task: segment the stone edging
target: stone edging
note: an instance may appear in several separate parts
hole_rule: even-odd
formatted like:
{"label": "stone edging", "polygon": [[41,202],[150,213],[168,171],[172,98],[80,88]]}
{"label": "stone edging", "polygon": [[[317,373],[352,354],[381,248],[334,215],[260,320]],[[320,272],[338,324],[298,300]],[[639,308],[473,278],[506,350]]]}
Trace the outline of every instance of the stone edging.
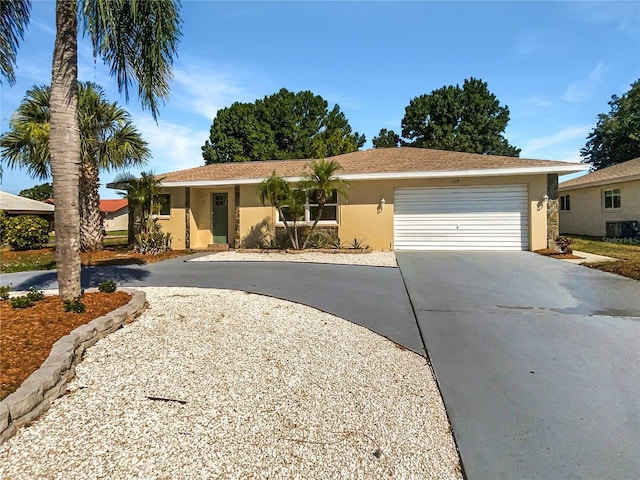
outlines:
{"label": "stone edging", "polygon": [[[68,382],[74,377],[76,365],[82,360],[85,351],[100,339],[120,328],[125,324],[130,323],[147,308],[146,294],[141,291],[126,289],[118,289],[131,295],[131,300],[125,305],[84,325],[79,326],[69,334],[59,339],[53,346],[49,355],[40,368],[31,374],[17,390],[0,402],[0,445],[14,434],[19,427],[32,421],[49,409],[54,400],[65,394]],[[88,292],[97,291],[91,288]]]}

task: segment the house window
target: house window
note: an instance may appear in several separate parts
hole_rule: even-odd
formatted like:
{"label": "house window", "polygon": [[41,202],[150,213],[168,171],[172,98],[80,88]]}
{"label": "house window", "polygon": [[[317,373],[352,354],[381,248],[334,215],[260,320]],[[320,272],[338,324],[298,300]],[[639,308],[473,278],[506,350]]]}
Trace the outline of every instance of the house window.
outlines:
{"label": "house window", "polygon": [[604,190],[604,209],[616,209],[621,207],[621,193],[620,189],[614,189],[610,190]]}
{"label": "house window", "polygon": [[564,195],[560,196],[560,210],[563,211],[570,211],[570,195]]}
{"label": "house window", "polygon": [[171,202],[171,198],[170,194],[160,194],[158,197],[158,201],[160,205],[159,214],[161,216],[170,216]]}
{"label": "house window", "polygon": [[[328,223],[337,223],[337,218],[338,203],[337,200],[337,191],[332,189],[326,200],[319,223],[325,222]],[[306,198],[303,214],[299,220],[310,223],[314,222],[318,213],[320,207],[315,201],[315,192],[311,192]],[[292,221],[292,217],[289,211],[289,208],[285,206],[282,209],[284,215],[287,221]],[[278,215],[278,222],[282,221],[279,217],[279,212]]]}

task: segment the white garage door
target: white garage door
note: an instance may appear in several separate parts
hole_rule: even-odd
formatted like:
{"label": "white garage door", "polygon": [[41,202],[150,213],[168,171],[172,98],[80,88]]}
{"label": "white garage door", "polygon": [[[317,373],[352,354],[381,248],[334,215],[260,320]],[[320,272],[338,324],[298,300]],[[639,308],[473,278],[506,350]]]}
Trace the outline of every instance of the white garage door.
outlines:
{"label": "white garage door", "polygon": [[408,188],[396,188],[394,194],[394,238],[395,250],[528,250],[528,197],[526,185],[501,185],[495,186]]}

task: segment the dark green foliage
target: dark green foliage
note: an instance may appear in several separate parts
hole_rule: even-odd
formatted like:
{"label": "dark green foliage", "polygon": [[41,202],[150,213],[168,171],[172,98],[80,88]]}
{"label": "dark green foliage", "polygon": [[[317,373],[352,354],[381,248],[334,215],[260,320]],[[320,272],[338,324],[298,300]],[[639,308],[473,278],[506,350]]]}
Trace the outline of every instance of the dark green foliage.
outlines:
{"label": "dark green foliage", "polygon": [[52,184],[48,183],[37,185],[29,189],[24,189],[19,192],[19,196],[39,201],[44,201],[48,199],[53,198],[53,188]]}
{"label": "dark green foliage", "polygon": [[10,299],[10,303],[12,308],[15,309],[19,309],[32,307],[34,304],[32,300],[27,296],[29,295],[24,295],[22,296],[14,297]]}
{"label": "dark green foliage", "polygon": [[611,108],[609,114],[599,114],[597,124],[593,131],[588,135],[585,147],[581,149],[581,155],[584,163],[590,163],[594,171],[640,157],[640,79],[632,84],[630,90],[621,97],[614,95],[608,104]]}
{"label": "dark green foliage", "polygon": [[151,218],[150,222],[153,223],[151,227],[135,236],[133,247],[133,250],[138,253],[156,255],[163,252],[171,250],[171,242],[172,238],[170,233],[163,233],[155,218]]}
{"label": "dark green foliage", "polygon": [[48,232],[49,226],[47,221],[39,217],[32,215],[22,215],[7,219],[4,223],[3,232],[3,240],[16,250],[28,250],[42,248],[48,241]]}
{"label": "dark green foliage", "polygon": [[86,308],[85,304],[82,302],[80,297],[70,300],[64,300],[64,311],[66,312],[81,313],[85,312]]}
{"label": "dark green foliage", "polygon": [[229,107],[219,110],[211,126],[209,139],[202,148],[205,164],[262,160],[301,159],[331,156],[358,150],[365,143],[365,136],[353,132],[346,118],[337,104],[329,112],[327,101],[309,91],[294,93],[283,88],[278,92],[253,103],[235,103]]}
{"label": "dark green foliage", "polygon": [[44,293],[45,292],[36,290],[33,286],[28,289],[26,296],[30,301],[35,302],[42,300],[44,297]]}
{"label": "dark green foliage", "polygon": [[377,137],[374,137],[372,141],[374,148],[392,148],[400,146],[401,140],[399,135],[392,130],[388,130],[384,128],[380,130],[380,131]]}
{"label": "dark green foliage", "polygon": [[0,244],[4,243],[4,231],[6,222],[8,218],[4,212],[4,211],[0,210]]}
{"label": "dark green foliage", "polygon": [[99,283],[98,288],[99,291],[105,293],[112,293],[116,291],[117,287],[115,281],[111,280],[107,280],[107,281]]}
{"label": "dark green foliage", "polygon": [[4,286],[0,286],[0,301],[5,301],[9,299],[9,293],[11,289],[11,284]]}
{"label": "dark green foliage", "polygon": [[368,245],[364,243],[364,239],[354,238],[354,240],[353,241],[349,243],[349,247],[353,249],[369,249],[369,245]]}
{"label": "dark green foliage", "polygon": [[454,86],[446,86],[412,99],[405,110],[405,115],[402,121],[402,136],[410,141],[402,143],[407,146],[494,155],[519,156],[520,149],[512,146],[503,135],[509,119],[509,111],[507,106],[502,107],[496,96],[489,91],[487,84],[479,79],[466,79],[462,88],[458,85]]}

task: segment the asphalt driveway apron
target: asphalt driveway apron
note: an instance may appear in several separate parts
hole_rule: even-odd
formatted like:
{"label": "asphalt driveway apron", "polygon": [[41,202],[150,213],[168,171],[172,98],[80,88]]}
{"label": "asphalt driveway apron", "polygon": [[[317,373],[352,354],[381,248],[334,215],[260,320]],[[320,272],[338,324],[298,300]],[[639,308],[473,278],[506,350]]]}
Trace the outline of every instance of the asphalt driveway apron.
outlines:
{"label": "asphalt driveway apron", "polygon": [[474,253],[432,252],[400,252],[397,257],[450,418],[466,474],[469,479],[640,479],[640,282],[525,252]]}

